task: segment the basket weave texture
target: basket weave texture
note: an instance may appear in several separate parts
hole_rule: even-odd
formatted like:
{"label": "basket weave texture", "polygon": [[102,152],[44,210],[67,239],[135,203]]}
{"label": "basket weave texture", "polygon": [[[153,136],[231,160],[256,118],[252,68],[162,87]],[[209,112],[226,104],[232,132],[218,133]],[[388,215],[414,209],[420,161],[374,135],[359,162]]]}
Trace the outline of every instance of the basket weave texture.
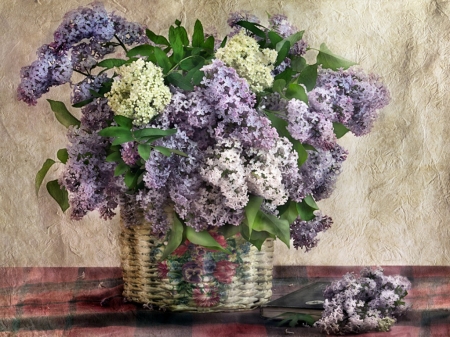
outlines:
{"label": "basket weave texture", "polygon": [[124,285],[124,295],[128,300],[171,311],[212,312],[248,310],[259,306],[269,301],[272,294],[273,240],[269,239],[264,243],[260,251],[246,241],[239,235],[226,239],[217,233],[211,233],[222,246],[229,250],[232,254],[206,249],[188,242],[184,243],[165,260],[161,261],[160,257],[164,249],[164,240],[155,237],[151,231],[151,224],[144,223],[130,227],[122,226],[120,240]]}

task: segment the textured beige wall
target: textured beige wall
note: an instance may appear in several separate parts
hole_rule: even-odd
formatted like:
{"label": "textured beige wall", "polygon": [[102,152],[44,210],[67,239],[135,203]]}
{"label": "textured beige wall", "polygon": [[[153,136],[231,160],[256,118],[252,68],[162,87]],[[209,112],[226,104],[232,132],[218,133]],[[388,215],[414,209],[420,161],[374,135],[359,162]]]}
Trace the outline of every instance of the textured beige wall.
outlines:
{"label": "textured beige wall", "polygon": [[[157,0],[141,1],[105,0],[106,9],[116,11],[131,20],[143,22],[156,32],[166,33],[168,26],[178,17],[191,29],[196,18],[201,19],[205,27],[221,33],[226,31],[226,19],[230,11],[249,10],[264,18],[265,12],[284,13],[301,29],[305,29],[309,44],[317,47],[325,41],[330,49],[343,56],[358,61],[363,69],[380,74],[391,91],[392,102],[383,112],[372,133],[364,138],[356,139],[348,134],[340,143],[350,151],[333,197],[319,204],[324,212],[334,218],[335,225],[322,236],[319,246],[309,253],[287,249],[281,244],[277,245],[276,264],[352,265],[401,264],[450,265],[449,194],[450,151],[448,146],[450,121],[449,106],[450,5],[448,1],[414,0],[391,1],[387,0],[242,1],[238,0]],[[117,242],[118,220],[103,223],[94,213],[81,222],[71,222],[43,190],[37,199],[34,193],[34,176],[44,160],[66,145],[64,131],[55,120],[44,99],[33,109],[15,100],[15,90],[19,82],[19,69],[35,60],[35,51],[40,45],[51,41],[52,33],[67,10],[89,3],[89,0],[29,0],[25,1],[3,0],[0,4],[0,161],[0,266],[119,266]],[[68,87],[51,90],[47,98],[68,100]]]}

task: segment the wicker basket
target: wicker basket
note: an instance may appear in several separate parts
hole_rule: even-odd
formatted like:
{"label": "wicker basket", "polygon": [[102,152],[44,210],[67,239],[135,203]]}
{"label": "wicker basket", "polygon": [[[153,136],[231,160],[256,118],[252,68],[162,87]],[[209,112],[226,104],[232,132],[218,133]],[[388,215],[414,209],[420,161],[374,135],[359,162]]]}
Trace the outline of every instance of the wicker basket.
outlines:
{"label": "wicker basket", "polygon": [[248,310],[268,302],[271,296],[272,278],[273,240],[266,240],[260,252],[238,235],[226,240],[222,236],[212,233],[221,244],[233,253],[231,254],[210,250],[185,242],[165,261],[160,261],[159,257],[164,249],[164,242],[151,234],[151,224],[146,223],[128,228],[124,226],[120,238],[124,285],[124,295],[128,300],[156,307],[160,309],[174,311],[211,312]]}

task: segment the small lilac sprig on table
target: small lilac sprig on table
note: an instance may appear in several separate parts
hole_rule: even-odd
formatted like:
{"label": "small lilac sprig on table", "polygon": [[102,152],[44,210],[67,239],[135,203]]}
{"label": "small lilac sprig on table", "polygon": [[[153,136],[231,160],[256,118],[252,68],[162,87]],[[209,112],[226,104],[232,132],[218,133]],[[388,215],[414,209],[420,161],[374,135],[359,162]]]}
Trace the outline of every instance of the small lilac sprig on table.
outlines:
{"label": "small lilac sprig on table", "polygon": [[332,283],[324,292],[325,301],[324,308],[321,319],[316,322],[313,326],[329,334],[340,334],[361,333],[371,331],[389,331],[392,325],[396,322],[398,317],[405,313],[408,308],[404,300],[411,286],[410,281],[405,277],[399,275],[393,276],[384,275],[382,268],[373,269],[369,268],[365,268],[360,272],[360,276],[356,277],[353,273],[348,273],[341,279]]}
{"label": "small lilac sprig on table", "polygon": [[[323,44],[317,49],[309,47],[300,32],[282,15],[270,15],[267,28],[252,14],[232,14],[228,22],[233,32],[218,42],[213,36],[205,34],[201,22],[196,20],[191,37],[178,19],[170,28],[167,38],[106,11],[100,2],[68,12],[54,34],[54,41],[41,47],[36,61],[22,69],[18,98],[33,106],[53,86],[70,83],[72,108],[81,108],[80,120],[61,102],[48,100],[58,120],[68,128],[69,147],[58,151],[57,157],[65,167],[60,178],[47,183],[47,189],[64,211],[70,207],[71,218],[77,220],[97,209],[103,219],[114,217],[116,205],[121,204],[121,214],[126,227],[138,223],[137,213],[152,223],[154,234],[169,238],[163,257],[167,257],[185,241],[224,251],[209,231],[218,231],[227,237],[239,234],[259,249],[267,238],[278,238],[288,246],[293,238],[294,247],[309,250],[318,244],[317,234],[329,229],[332,219],[320,213],[316,201],[330,196],[348,153],[336,141],[349,131],[358,136],[369,133],[378,112],[389,100],[389,93],[377,77],[353,68],[354,63],[335,55]],[[36,193],[54,161],[48,159],[36,176]],[[315,63],[307,63],[304,55],[309,49],[317,52]],[[125,58],[105,58],[119,48],[126,54]],[[73,72],[85,77],[74,83]]]}

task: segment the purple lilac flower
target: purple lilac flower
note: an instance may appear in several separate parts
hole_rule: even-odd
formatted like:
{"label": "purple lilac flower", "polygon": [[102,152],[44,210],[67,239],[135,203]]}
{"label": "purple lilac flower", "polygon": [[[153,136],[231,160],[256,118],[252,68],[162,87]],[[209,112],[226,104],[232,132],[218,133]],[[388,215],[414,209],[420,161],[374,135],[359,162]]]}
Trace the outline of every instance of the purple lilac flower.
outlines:
{"label": "purple lilac flower", "polygon": [[[73,69],[89,73],[92,67],[107,54],[111,53],[115,50],[110,42],[115,35],[124,39],[123,43],[128,44],[148,42],[144,26],[126,21],[118,16],[108,14],[101,3],[95,2],[89,7],[81,7],[67,13],[64,17],[63,21],[54,33],[54,39],[52,43],[43,45],[38,51],[38,59],[29,66],[21,68],[21,82],[17,88],[18,99],[23,101],[30,105],[35,105],[40,97],[49,90],[50,86],[57,86],[70,81]],[[73,97],[75,100],[76,93]]]}
{"label": "purple lilac flower", "polygon": [[69,127],[68,137],[70,144],[67,148],[69,157],[63,173],[59,180],[60,185],[65,187],[69,192],[69,201],[71,208],[71,218],[78,220],[82,218],[87,212],[98,209],[102,218],[107,219],[111,218],[114,214],[113,210],[117,207],[117,197],[119,190],[119,178],[114,176],[114,171],[115,163],[110,163],[105,161],[106,155],[106,149],[108,145],[108,139],[97,135],[96,133],[73,127]]}
{"label": "purple lilac flower", "polygon": [[270,126],[270,121],[264,116],[260,115],[254,107],[256,100],[254,95],[250,90],[247,82],[243,79],[239,77],[234,69],[226,66],[220,60],[214,60],[211,65],[206,66],[201,69],[206,73],[202,83],[206,88],[202,91],[204,98],[209,105],[215,108],[215,112],[219,121],[214,129],[214,138],[219,139],[231,138],[239,140],[245,146],[255,147],[265,149],[273,147],[278,136],[276,130]]}
{"label": "purple lilac flower", "polygon": [[71,103],[74,104],[87,100],[93,97],[90,90],[97,91],[101,88],[102,84],[110,80],[104,72],[103,74],[96,76],[91,76],[87,77],[81,81],[76,84],[72,86]]}
{"label": "purple lilac flower", "polygon": [[325,302],[322,317],[314,326],[329,334],[338,334],[361,333],[373,330],[384,331],[389,331],[391,325],[396,322],[396,318],[404,313],[408,308],[402,300],[407,294],[407,290],[411,289],[411,284],[407,278],[398,275],[394,276],[385,276],[381,268],[372,269],[368,268],[364,268],[360,273],[360,277],[357,278],[353,273],[347,273],[339,280],[332,283],[324,292]]}
{"label": "purple lilac flower", "polygon": [[63,84],[69,81],[72,74],[72,68],[70,59],[66,51],[56,49],[50,45],[44,45],[37,51],[38,59],[29,66],[23,67],[21,70],[21,82],[18,87],[17,91],[18,99],[23,101],[30,105],[36,105],[37,99],[47,92],[48,92],[50,87]]}
{"label": "purple lilac flower", "polygon": [[82,114],[81,123],[85,129],[93,131],[98,131],[108,126],[110,121],[113,119],[114,113],[111,109],[107,103],[107,99],[103,98],[97,98],[93,101],[82,108]]}
{"label": "purple lilac flower", "polygon": [[348,152],[336,143],[334,148],[328,151],[317,149],[317,151],[308,151],[308,160],[301,166],[300,171],[303,177],[304,184],[308,187],[309,190],[307,194],[311,193],[316,201],[329,197],[335,187],[336,180],[341,171],[342,162],[346,159]]}
{"label": "purple lilac flower", "polygon": [[98,41],[108,41],[112,39],[115,33],[113,23],[110,19],[108,14],[102,4],[98,2],[91,4],[92,8],[86,7],[80,7],[65,14],[63,21],[54,33],[55,48],[70,49],[75,44],[84,39],[88,39],[93,38]]}
{"label": "purple lilac flower", "polygon": [[379,110],[388,104],[390,99],[389,93],[386,87],[380,82],[378,77],[372,74],[368,75],[364,74],[363,71],[351,68],[347,70],[332,71],[327,69],[319,71],[316,88],[309,92],[308,96],[311,108],[322,113],[334,122],[341,122],[357,136],[365,135],[369,132],[377,116]]}
{"label": "purple lilac flower", "polygon": [[293,240],[293,244],[296,249],[301,248],[302,250],[304,247],[306,252],[317,246],[319,240],[317,237],[318,233],[323,232],[330,228],[333,222],[331,218],[325,215],[322,215],[320,211],[315,211],[315,218],[309,221],[304,221],[299,218],[296,219],[290,227],[291,237]]}
{"label": "purple lilac flower", "polygon": [[[285,38],[299,31],[297,28],[290,23],[285,15],[280,14],[270,15],[269,22],[269,28],[274,31],[278,33],[281,37]],[[307,43],[302,39],[297,42],[292,46],[291,45],[290,54],[298,56],[304,55],[307,49]]]}
{"label": "purple lilac flower", "polygon": [[136,163],[140,158],[140,156],[137,150],[137,143],[133,142],[128,142],[121,145],[121,151],[120,149],[121,156],[124,162],[129,166],[134,166]]}
{"label": "purple lilac flower", "polygon": [[297,99],[291,99],[287,105],[287,114],[288,124],[287,128],[293,138],[298,140],[302,143],[305,143],[313,146],[319,149],[328,150],[334,148],[337,139],[334,131],[332,122],[323,114],[320,112],[313,111],[303,102]]}
{"label": "purple lilac flower", "polygon": [[227,21],[228,25],[232,28],[232,30],[228,35],[228,37],[231,37],[239,33],[241,29],[244,29],[242,27],[236,24],[237,22],[242,21],[246,21],[256,23],[260,23],[260,21],[258,17],[254,15],[247,11],[239,11],[241,12],[236,12],[230,13],[229,19]]}
{"label": "purple lilac flower", "polygon": [[150,43],[150,41],[146,35],[146,27],[138,23],[134,22],[130,22],[123,18],[119,16],[113,14],[111,16],[111,20],[113,24],[114,28],[115,34],[125,45],[142,44]]}
{"label": "purple lilac flower", "polygon": [[82,72],[89,72],[96,65],[99,60],[103,59],[106,55],[114,52],[115,48],[112,44],[100,43],[94,40],[89,43],[84,42],[74,46],[71,52],[71,56],[73,64],[73,69]]}

